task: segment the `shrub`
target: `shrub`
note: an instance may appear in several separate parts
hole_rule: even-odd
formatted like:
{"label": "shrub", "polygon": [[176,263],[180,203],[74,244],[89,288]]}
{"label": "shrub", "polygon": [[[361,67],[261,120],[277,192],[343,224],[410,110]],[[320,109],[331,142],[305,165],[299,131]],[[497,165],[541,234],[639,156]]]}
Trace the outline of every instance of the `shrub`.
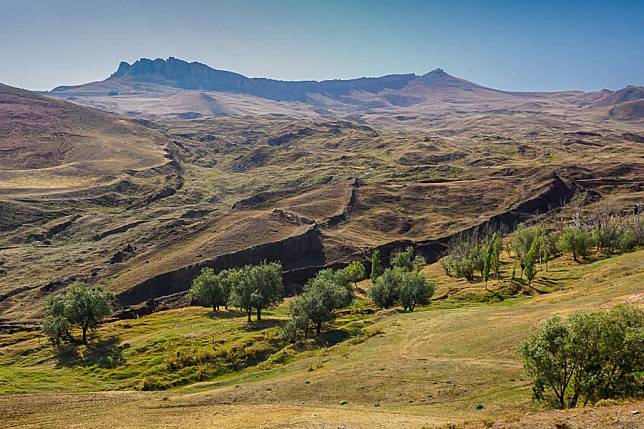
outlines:
{"label": "shrub", "polygon": [[[79,282],[70,286],[67,291],[50,297],[46,302],[42,328],[56,347],[65,342],[88,344],[88,331],[93,331],[111,313],[110,302],[112,295],[104,291],[101,286],[90,286]],[[71,330],[77,326],[81,331],[81,339],[73,337]]]}
{"label": "shrub", "polygon": [[644,370],[644,311],[633,306],[621,305],[607,311],[578,312],[564,320],[559,317],[555,317],[549,320],[534,334],[523,342],[519,348],[525,369],[529,377],[533,379],[533,397],[539,401],[550,401],[559,408],[574,407],[582,400],[584,404],[604,399],[633,397],[640,398],[644,395],[644,386],[641,375]]}
{"label": "shrub", "polygon": [[420,255],[416,255],[418,256],[415,256],[412,262],[412,270],[419,273],[426,264],[426,261],[424,257]]}

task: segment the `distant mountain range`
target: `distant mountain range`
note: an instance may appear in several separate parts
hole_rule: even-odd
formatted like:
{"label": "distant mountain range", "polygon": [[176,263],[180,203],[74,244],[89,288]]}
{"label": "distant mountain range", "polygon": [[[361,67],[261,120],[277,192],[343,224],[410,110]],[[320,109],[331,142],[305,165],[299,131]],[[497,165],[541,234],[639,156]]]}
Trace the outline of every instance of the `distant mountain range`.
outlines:
{"label": "distant mountain range", "polygon": [[386,90],[399,90],[414,82],[420,83],[427,86],[446,85],[462,89],[476,89],[482,87],[473,83],[451,76],[439,68],[421,76],[410,74],[398,74],[369,78],[365,77],[345,80],[340,79],[320,81],[285,81],[263,78],[250,78],[237,73],[212,68],[202,63],[185,61],[171,57],[166,60],[159,58],[152,60],[144,58],[132,64],[121,62],[116,72],[98,85],[94,83],[76,86],[62,86],[55,88],[53,92],[109,93],[109,83],[122,88],[133,84],[132,91],[139,84],[152,84],[189,90],[216,91],[252,95],[276,101],[307,101],[309,94],[324,94],[328,96],[340,96],[347,95],[353,91],[361,91],[376,93]]}
{"label": "distant mountain range", "polygon": [[409,74],[398,74],[342,80],[306,81],[285,81],[263,78],[250,78],[238,73],[215,69],[199,62],[188,62],[171,57],[167,59],[141,59],[131,64],[122,61],[117,70],[105,80],[82,85],[57,87],[47,94],[86,105],[129,115],[160,116],[187,119],[207,115],[281,114],[307,117],[311,115],[401,110],[417,112],[450,113],[462,110],[511,111],[520,105],[520,111],[532,111],[565,106],[599,109],[602,116],[620,120],[642,119],[644,104],[644,87],[630,86],[618,91],[605,90],[587,93],[581,91],[545,92],[511,92],[489,88],[453,76],[438,68],[423,75]]}

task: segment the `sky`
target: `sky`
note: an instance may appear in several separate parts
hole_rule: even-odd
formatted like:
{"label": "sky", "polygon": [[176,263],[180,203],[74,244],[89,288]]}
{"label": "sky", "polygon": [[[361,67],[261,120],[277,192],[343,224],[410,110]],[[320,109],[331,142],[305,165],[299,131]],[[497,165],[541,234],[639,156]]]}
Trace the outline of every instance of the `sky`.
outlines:
{"label": "sky", "polygon": [[453,75],[491,87],[508,90],[618,89],[630,84],[644,85],[644,0],[582,1],[499,1],[491,0],[469,1],[285,0],[281,1],[261,0],[153,0],[0,0],[0,82],[32,90],[47,90],[60,85],[80,84],[103,79],[115,71],[120,61],[133,62],[139,58],[174,57],[207,64],[214,68],[238,72],[248,76],[293,80],[349,78],[397,73],[424,73],[438,67]]}

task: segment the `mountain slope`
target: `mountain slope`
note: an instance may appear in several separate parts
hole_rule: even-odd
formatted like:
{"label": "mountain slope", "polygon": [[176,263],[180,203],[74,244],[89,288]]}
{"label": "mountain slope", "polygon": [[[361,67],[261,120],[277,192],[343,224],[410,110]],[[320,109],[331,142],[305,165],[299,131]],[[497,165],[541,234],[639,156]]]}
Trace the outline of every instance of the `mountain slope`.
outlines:
{"label": "mountain slope", "polygon": [[0,189],[4,190],[30,187],[67,188],[76,179],[86,184],[112,180],[114,175],[127,169],[141,169],[166,163],[164,148],[166,140],[161,136],[131,122],[101,111],[86,108],[70,103],[0,84],[0,184]]}

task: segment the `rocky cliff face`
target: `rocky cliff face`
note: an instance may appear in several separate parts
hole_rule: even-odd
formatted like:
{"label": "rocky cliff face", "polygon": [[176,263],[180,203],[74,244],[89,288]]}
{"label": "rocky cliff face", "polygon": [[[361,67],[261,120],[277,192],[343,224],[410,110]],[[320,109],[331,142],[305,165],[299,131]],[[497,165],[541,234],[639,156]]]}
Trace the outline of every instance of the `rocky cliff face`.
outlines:
{"label": "rocky cliff face", "polygon": [[183,89],[217,91],[247,94],[280,101],[306,101],[308,93],[318,93],[336,96],[345,95],[353,91],[378,92],[387,89],[399,89],[403,87],[410,81],[418,77],[413,74],[390,75],[373,78],[362,78],[346,80],[308,81],[284,81],[262,78],[250,78],[237,73],[215,69],[197,62],[188,62],[171,57],[166,60],[159,58],[153,60],[144,58],[137,61],[131,65],[125,62],[121,62],[116,72],[112,74],[108,80],[153,83],[170,86]]}

